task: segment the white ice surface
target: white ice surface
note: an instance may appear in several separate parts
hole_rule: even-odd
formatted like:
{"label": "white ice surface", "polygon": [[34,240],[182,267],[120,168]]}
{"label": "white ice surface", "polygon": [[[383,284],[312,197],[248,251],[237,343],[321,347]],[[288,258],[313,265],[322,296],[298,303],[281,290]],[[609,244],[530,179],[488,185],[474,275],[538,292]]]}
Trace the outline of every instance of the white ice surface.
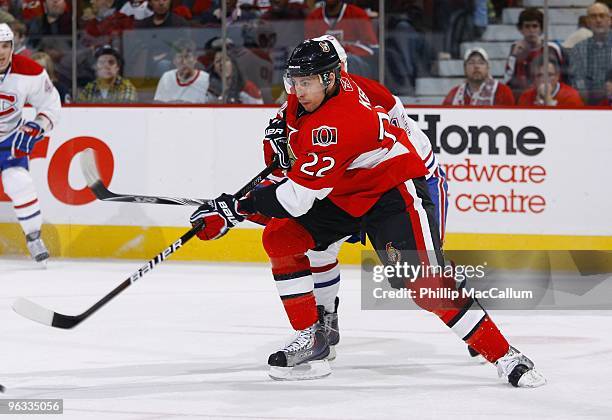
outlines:
{"label": "white ice surface", "polygon": [[12,312],[9,305],[20,295],[66,314],[80,313],[139,268],[140,262],[51,261],[47,270],[38,270],[27,260],[0,259],[0,380],[8,389],[0,398],[64,398],[64,415],[43,418],[140,420],[209,418],[338,419],[441,419],[612,418],[612,356],[611,311],[493,312],[493,318],[514,345],[534,360],[550,384],[538,389],[515,389],[498,379],[494,366],[475,364],[468,356],[464,346],[434,315],[412,311],[360,311],[359,272],[354,269],[343,269],[340,315],[341,340],[330,378],[292,383],[271,381],[267,375],[267,356],[290,336],[290,329],[266,265],[212,265],[165,262],[74,330],[58,330],[29,321]]}

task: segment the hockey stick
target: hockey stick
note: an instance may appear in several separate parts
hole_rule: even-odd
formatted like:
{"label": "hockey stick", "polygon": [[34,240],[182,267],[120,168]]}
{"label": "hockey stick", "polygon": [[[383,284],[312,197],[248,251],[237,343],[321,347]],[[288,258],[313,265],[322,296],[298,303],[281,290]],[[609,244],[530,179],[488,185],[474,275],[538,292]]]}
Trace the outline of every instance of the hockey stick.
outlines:
{"label": "hockey stick", "polygon": [[203,199],[197,199],[170,197],[133,195],[113,193],[103,184],[95,160],[95,153],[93,149],[86,149],[81,153],[80,160],[81,168],[86,180],[88,186],[94,194],[100,200],[105,201],[154,204],[180,205],[200,206],[209,200]]}
{"label": "hockey stick", "polygon": [[[13,310],[19,314],[31,320],[47,325],[58,328],[67,329],[73,328],[88,318],[125,289],[151,271],[160,263],[164,261],[196,235],[203,225],[203,221],[201,220],[178,239],[150,260],[105,296],[84,312],[78,315],[65,315],[43,307],[31,301],[24,298],[18,298],[13,304]],[[242,197],[252,190],[263,180],[277,168],[277,161],[275,160],[234,195],[236,197]]]}

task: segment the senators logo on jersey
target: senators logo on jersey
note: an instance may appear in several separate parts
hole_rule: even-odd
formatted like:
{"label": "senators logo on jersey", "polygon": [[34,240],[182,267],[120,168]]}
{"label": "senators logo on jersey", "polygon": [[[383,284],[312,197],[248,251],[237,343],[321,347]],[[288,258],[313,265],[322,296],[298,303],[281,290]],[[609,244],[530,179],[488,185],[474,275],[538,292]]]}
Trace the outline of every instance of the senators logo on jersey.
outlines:
{"label": "senators logo on jersey", "polygon": [[0,118],[11,114],[17,111],[16,105],[17,101],[16,95],[8,93],[0,92]]}
{"label": "senators logo on jersey", "polygon": [[337,128],[333,127],[326,126],[322,126],[312,130],[312,144],[326,147],[330,145],[337,144]]}
{"label": "senators logo on jersey", "polygon": [[342,77],[340,80],[342,87],[345,91],[353,91],[353,88],[350,82],[347,77]]}

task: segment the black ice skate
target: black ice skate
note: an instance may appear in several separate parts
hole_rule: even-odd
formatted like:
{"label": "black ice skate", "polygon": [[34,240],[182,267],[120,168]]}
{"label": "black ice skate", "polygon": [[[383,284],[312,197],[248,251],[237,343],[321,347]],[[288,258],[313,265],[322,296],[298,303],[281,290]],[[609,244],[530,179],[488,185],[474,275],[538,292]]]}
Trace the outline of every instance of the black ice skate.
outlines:
{"label": "black ice skate", "polygon": [[318,307],[319,313],[324,313],[321,321],[323,325],[324,331],[326,335],[328,343],[330,347],[330,355],[326,358],[330,361],[336,359],[336,354],[335,347],[339,342],[340,338],[338,322],[338,313],[339,299],[337,296],[335,299],[335,305],[334,312],[329,312],[325,311],[323,306]]}
{"label": "black ice skate", "polygon": [[507,353],[495,362],[498,371],[498,375],[507,379],[509,383],[516,387],[520,387],[535,388],[546,384],[546,378],[534,369],[534,363],[511,345]]}
{"label": "black ice skate", "polygon": [[331,374],[331,369],[327,358],[329,354],[329,347],[326,336],[321,325],[318,321],[310,327],[297,332],[296,337],[286,346],[281,350],[274,353],[269,356],[268,363],[270,366],[269,376],[273,379],[278,380],[302,380],[322,378]]}
{"label": "black ice skate", "polygon": [[45,265],[49,257],[49,253],[44,243],[40,237],[41,233],[40,231],[36,231],[26,235],[26,243],[29,251],[35,261],[44,265]]}

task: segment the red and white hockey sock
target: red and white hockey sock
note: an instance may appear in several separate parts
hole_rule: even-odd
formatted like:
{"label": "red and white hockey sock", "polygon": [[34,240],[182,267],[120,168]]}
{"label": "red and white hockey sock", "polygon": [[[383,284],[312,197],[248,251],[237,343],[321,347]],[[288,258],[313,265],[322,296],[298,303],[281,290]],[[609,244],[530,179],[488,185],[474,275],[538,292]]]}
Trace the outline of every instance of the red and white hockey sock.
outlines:
{"label": "red and white hockey sock", "polygon": [[420,279],[412,283],[407,281],[406,286],[415,290],[416,296],[420,296],[419,289],[424,288],[440,292],[429,298],[415,298],[415,302],[421,307],[435,314],[460,338],[489,361],[493,363],[500,357],[507,353],[510,345],[476,299],[465,297],[452,298],[450,294],[440,293],[445,289],[453,291],[457,285],[453,277],[430,277]]}
{"label": "red and white hockey sock", "polygon": [[42,219],[40,207],[32,178],[29,172],[25,169],[21,167],[12,167],[2,171],[2,181],[4,190],[11,200],[12,200],[17,219],[26,235],[40,230],[42,225]]}
{"label": "red and white hockey sock", "polygon": [[305,254],[307,250],[314,247],[314,241],[307,230],[292,219],[272,219],[266,226],[263,233],[262,242],[271,262],[275,283],[292,327],[297,330],[302,330],[317,322],[318,318],[315,299],[313,292],[314,284],[310,268],[310,262]]}
{"label": "red and white hockey sock", "polygon": [[314,285],[308,258],[303,254],[284,257],[275,257],[271,258],[272,270],[276,286],[291,324],[295,330],[302,330],[310,326],[316,322],[318,318],[315,298],[313,292]]}
{"label": "red and white hockey sock", "polygon": [[441,313],[436,311],[437,314],[453,332],[491,363],[493,363],[499,358],[506,354],[510,345],[494,323],[476,300],[471,300],[459,310],[448,310]]}

